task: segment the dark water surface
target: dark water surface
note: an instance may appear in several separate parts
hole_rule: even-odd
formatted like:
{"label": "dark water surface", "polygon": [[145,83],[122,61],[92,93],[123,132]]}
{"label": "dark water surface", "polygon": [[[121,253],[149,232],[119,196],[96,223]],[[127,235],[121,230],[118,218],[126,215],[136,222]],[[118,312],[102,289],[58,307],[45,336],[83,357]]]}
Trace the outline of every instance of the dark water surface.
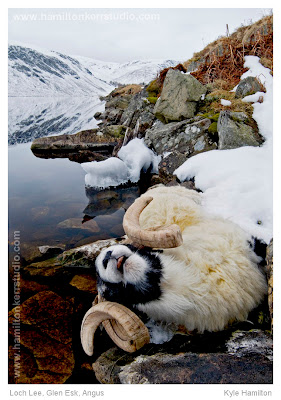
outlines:
{"label": "dark water surface", "polygon": [[35,157],[30,149],[31,142],[9,147],[9,244],[14,241],[14,231],[20,231],[22,256],[32,248],[41,245],[54,245],[63,244],[70,248],[97,240],[123,235],[122,221],[125,210],[140,193],[137,187],[123,189],[105,190],[97,191],[92,189],[86,190],[84,181],[85,173],[80,164],[64,159],[43,159]]}

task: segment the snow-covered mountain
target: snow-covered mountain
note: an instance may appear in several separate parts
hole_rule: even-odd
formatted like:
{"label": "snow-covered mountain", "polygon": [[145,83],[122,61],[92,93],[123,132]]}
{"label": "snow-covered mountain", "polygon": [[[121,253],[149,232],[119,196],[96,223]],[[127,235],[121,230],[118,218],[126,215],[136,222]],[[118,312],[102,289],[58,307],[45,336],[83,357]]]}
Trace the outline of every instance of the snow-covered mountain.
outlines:
{"label": "snow-covered mountain", "polygon": [[178,61],[172,60],[138,60],[125,63],[107,63],[100,61],[85,57],[77,56],[75,58],[88,68],[94,75],[114,85],[123,84],[146,84],[155,78],[158,72],[165,68],[178,64]]}
{"label": "snow-covered mountain", "polygon": [[42,97],[73,96],[77,97],[84,96],[89,96],[99,94],[106,94],[112,90],[113,86],[96,76],[76,59],[66,55],[55,52],[16,45],[10,45],[8,50],[9,62],[9,96],[37,96]]}
{"label": "snow-covered mountain", "polygon": [[156,60],[134,61],[126,63],[105,62],[85,57],[77,56],[71,56],[52,51],[42,49],[31,46],[26,46],[15,43],[11,43],[8,50],[9,60],[9,96],[52,97],[57,97],[70,96],[74,97],[103,95],[107,94],[115,88],[118,84],[137,83],[147,83],[152,80],[161,69],[174,65],[178,62],[171,60]]}

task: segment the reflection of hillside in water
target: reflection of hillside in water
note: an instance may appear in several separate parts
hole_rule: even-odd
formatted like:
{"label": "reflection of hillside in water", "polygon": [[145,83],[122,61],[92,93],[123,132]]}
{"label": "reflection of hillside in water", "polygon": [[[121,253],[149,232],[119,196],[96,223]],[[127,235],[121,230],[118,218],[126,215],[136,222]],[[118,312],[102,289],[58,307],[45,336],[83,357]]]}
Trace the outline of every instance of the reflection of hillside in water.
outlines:
{"label": "reflection of hillside in water", "polygon": [[75,133],[81,130],[96,128],[96,121],[93,116],[98,111],[103,111],[104,106],[97,96],[95,97],[87,97],[79,98],[75,97],[57,98],[9,97],[9,120],[8,141],[10,145],[18,143],[25,143],[30,142],[36,138],[50,135],[61,134],[70,134]]}

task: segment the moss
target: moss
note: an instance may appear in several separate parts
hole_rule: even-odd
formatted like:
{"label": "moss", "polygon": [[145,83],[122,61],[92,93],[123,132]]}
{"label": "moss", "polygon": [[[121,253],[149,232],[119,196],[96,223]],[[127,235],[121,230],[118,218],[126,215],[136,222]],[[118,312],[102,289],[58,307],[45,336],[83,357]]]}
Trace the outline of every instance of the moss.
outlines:
{"label": "moss", "polygon": [[158,99],[157,97],[148,97],[147,100],[152,104],[156,104],[156,103]]}
{"label": "moss", "polygon": [[208,129],[208,133],[212,135],[216,134],[217,132],[217,122],[213,121],[215,122],[212,122]]}
{"label": "moss", "polygon": [[204,118],[207,118],[214,122],[217,122],[219,118],[220,113],[215,113],[215,114],[211,112],[207,112],[205,113],[201,114],[203,113],[197,114]]}
{"label": "moss", "polygon": [[107,134],[112,137],[117,138],[123,138],[125,134],[125,132],[127,128],[125,126],[121,125],[111,125],[106,127],[106,134]]}
{"label": "moss", "polygon": [[218,89],[206,95],[205,100],[208,102],[210,102],[222,99],[231,100],[232,100],[235,98],[235,94],[234,92],[230,92],[226,90],[220,89]]}
{"label": "moss", "polygon": [[214,114],[211,118],[211,120],[215,121],[216,123],[218,121],[220,113],[218,113]]}
{"label": "moss", "polygon": [[148,94],[148,97],[158,97],[159,94],[161,90],[161,86],[157,79],[151,81],[149,85],[147,86],[146,90]]}

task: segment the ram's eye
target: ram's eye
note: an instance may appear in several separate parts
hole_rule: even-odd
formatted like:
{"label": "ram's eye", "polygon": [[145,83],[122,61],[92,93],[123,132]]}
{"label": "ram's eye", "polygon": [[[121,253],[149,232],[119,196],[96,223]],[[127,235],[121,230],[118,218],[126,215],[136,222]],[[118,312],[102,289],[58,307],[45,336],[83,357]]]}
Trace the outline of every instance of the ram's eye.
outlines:
{"label": "ram's eye", "polygon": [[103,260],[103,265],[106,270],[108,263],[108,262],[111,257],[112,251],[108,251],[105,256]]}

